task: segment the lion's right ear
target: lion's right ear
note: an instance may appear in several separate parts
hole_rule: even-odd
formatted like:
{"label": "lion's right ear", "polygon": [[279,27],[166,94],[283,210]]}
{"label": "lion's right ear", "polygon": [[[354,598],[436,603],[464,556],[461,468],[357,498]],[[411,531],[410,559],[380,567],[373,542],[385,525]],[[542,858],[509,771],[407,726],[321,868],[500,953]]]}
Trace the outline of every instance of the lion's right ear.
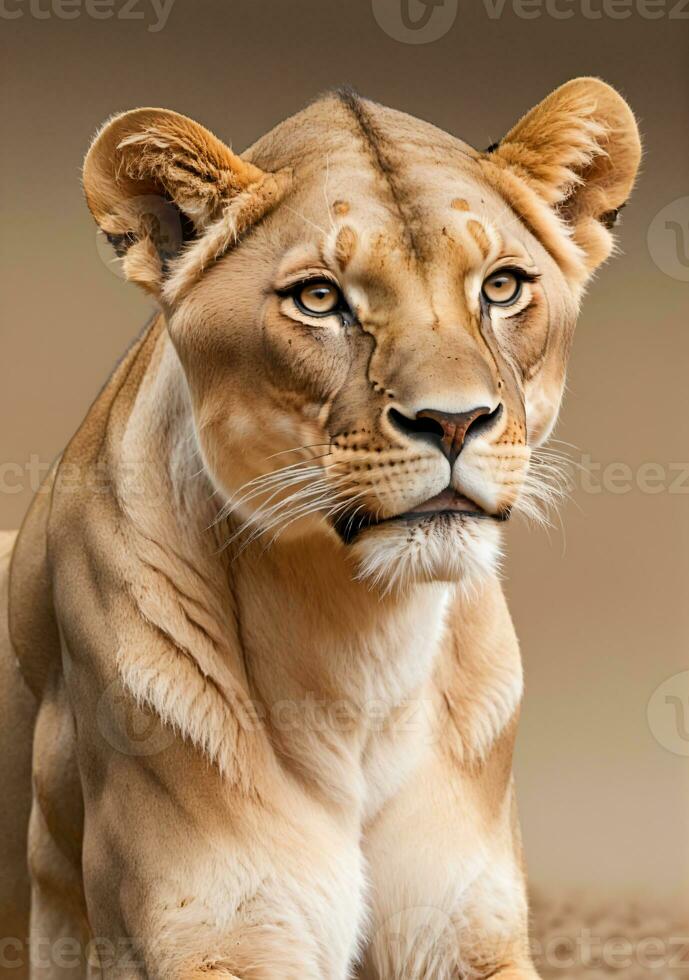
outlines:
{"label": "lion's right ear", "polygon": [[181,277],[171,264],[184,251],[186,274],[175,285],[175,293],[199,276],[204,267],[281,198],[291,179],[286,172],[268,174],[239,157],[203,126],[180,114],[165,109],[141,108],[111,118],[96,136],[86,156],[82,178],[88,205],[97,223],[122,259],[125,275],[159,297],[171,267],[178,281]]}

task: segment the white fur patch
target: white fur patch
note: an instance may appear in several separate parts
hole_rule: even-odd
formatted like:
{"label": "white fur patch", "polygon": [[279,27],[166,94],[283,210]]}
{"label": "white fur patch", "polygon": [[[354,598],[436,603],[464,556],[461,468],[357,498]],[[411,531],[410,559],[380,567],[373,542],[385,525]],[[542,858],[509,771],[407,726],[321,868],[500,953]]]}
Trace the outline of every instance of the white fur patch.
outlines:
{"label": "white fur patch", "polygon": [[472,597],[485,579],[496,572],[501,556],[500,530],[493,522],[484,521],[479,528],[477,520],[452,517],[451,524],[437,518],[422,520],[411,527],[397,523],[386,523],[366,531],[352,547],[358,566],[358,577],[387,592],[402,591],[416,583],[442,580],[457,583],[465,594]]}

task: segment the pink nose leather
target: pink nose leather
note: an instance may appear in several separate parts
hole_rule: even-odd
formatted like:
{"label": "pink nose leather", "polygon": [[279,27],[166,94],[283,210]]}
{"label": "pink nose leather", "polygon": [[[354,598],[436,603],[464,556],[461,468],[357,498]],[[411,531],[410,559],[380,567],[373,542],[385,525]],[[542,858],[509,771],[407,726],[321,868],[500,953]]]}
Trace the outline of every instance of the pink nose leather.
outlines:
{"label": "pink nose leather", "polygon": [[463,413],[443,413],[435,410],[425,409],[418,412],[416,418],[428,418],[438,423],[442,430],[441,444],[444,452],[451,464],[455,461],[463,446],[468,431],[477,418],[490,414],[490,408],[482,406],[471,411]]}

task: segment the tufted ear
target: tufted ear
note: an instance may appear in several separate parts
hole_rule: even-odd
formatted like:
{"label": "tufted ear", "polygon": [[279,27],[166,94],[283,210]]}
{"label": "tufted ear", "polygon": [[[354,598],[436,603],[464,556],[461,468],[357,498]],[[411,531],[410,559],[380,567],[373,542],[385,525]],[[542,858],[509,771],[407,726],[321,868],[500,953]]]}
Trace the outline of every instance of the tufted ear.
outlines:
{"label": "tufted ear", "polygon": [[637,123],[627,103],[613,88],[596,78],[578,78],[562,85],[523,117],[505,137],[488,152],[489,159],[509,168],[530,185],[547,204],[553,207],[570,228],[575,242],[582,249],[589,272],[609,256],[614,244],[610,232],[631,192],[640,162],[641,146]]}
{"label": "tufted ear", "polygon": [[[172,260],[196,251],[196,272],[251,223],[257,220],[279,199],[289,182],[289,174],[268,174],[239,157],[204,127],[180,114],[165,109],[141,108],[111,118],[96,136],[85,158],[83,180],[88,205],[95,219],[123,261],[125,275],[159,297]],[[199,243],[210,235],[203,248]]]}

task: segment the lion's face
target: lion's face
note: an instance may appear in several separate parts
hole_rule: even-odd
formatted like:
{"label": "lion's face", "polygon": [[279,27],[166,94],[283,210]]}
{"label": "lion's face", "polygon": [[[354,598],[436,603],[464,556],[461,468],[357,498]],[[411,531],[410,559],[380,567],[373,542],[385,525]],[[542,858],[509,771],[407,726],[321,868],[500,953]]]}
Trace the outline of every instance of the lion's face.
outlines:
{"label": "lion's face", "polygon": [[[391,582],[446,579],[472,581],[495,566],[501,521],[538,489],[529,471],[532,448],[545,440],[555,421],[563,389],[566,360],[584,278],[609,250],[608,217],[625,199],[634,176],[630,171],[614,193],[595,197],[601,215],[581,203],[575,213],[574,161],[558,168],[541,153],[579,226],[567,225],[561,200],[558,211],[513,157],[518,140],[511,133],[498,150],[483,156],[430,126],[348,96],[327,98],[276,129],[240,161],[249,174],[243,187],[233,189],[231,218],[211,205],[191,246],[161,269],[159,293],[189,383],[199,444],[208,471],[237,524],[237,542],[283,536],[325,534],[348,548],[362,575]],[[567,147],[583,167],[596,168],[595,139],[605,132],[588,105],[580,147],[570,131]],[[624,119],[632,119],[622,100],[599,82],[592,83]],[[147,144],[142,136],[117,145]],[[248,229],[233,248],[230,239]]]}
{"label": "lion's face", "polygon": [[225,256],[190,293],[171,318],[171,329],[192,382],[200,441],[208,467],[250,530],[297,534],[328,526],[373,561],[378,550],[417,571],[454,577],[472,563],[494,562],[498,527],[520,495],[529,465],[530,445],[541,439],[555,419],[564,377],[564,353],[575,310],[570,288],[555,262],[502,201],[459,162],[436,180],[431,193],[423,180],[404,189],[422,216],[412,236],[404,219],[382,197],[377,183],[344,179],[340,197],[324,196],[325,172],[313,174],[308,192],[286,200],[243,247]]}

